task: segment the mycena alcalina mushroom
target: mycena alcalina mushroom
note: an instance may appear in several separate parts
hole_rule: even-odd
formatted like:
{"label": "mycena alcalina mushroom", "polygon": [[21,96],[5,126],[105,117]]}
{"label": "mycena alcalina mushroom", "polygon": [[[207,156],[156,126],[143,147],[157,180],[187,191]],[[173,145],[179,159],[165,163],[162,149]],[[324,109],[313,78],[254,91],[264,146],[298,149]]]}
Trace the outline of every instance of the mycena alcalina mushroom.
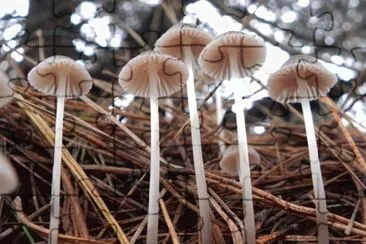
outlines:
{"label": "mycena alcalina mushroom", "polygon": [[119,82],[123,90],[136,96],[150,98],[151,128],[151,156],[150,177],[149,196],[148,217],[147,238],[146,243],[154,244],[158,242],[159,197],[160,162],[159,131],[158,98],[171,95],[181,89],[188,78],[188,71],[184,63],[173,57],[155,52],[150,51],[143,53],[132,59],[123,67],[119,75]]}
{"label": "mycena alcalina mushroom", "polygon": [[59,225],[60,211],[60,190],[61,168],[62,146],[63,125],[64,107],[65,99],[76,98],[89,92],[92,87],[92,78],[86,69],[80,64],[68,57],[56,55],[48,58],[37,65],[28,74],[28,80],[31,86],[44,94],[57,97],[57,105],[55,130],[54,161],[52,179],[50,228],[49,243],[57,243],[57,238]]}
{"label": "mycena alcalina mushroom", "polygon": [[[239,153],[238,146],[236,145],[232,145],[226,149],[220,162],[219,163],[221,170],[227,173],[232,174],[236,174],[240,176],[240,168]],[[260,161],[260,156],[256,150],[252,147],[248,146],[249,162],[249,164],[258,164]]]}
{"label": "mycena alcalina mushroom", "polygon": [[177,24],[171,28],[156,41],[154,50],[173,56],[183,61],[188,66],[189,76],[187,83],[187,90],[191,127],[193,157],[199,203],[200,216],[203,221],[202,232],[202,241],[204,244],[212,242],[211,235],[212,226],[211,221],[211,216],[206,183],[205,178],[203,159],[201,145],[200,128],[195,91],[194,76],[194,68],[198,57],[203,48],[214,38],[211,35],[195,27],[185,24]]}
{"label": "mycena alcalina mushroom", "polygon": [[321,170],[319,161],[317,145],[314,127],[310,103],[311,100],[316,100],[320,96],[326,96],[332,86],[336,83],[337,79],[335,75],[331,73],[314,57],[305,55],[293,56],[276,72],[271,75],[267,83],[269,95],[275,100],[284,103],[300,102],[302,106],[308,145],[311,170],[314,192],[314,197],[316,202],[318,233],[318,243],[329,243],[329,236],[327,223],[327,214],[326,199]]}
{"label": "mycena alcalina mushroom", "polygon": [[234,92],[235,100],[235,104],[238,112],[236,113],[239,155],[240,157],[240,181],[243,186],[243,207],[246,213],[244,217],[244,223],[246,231],[246,243],[255,243],[256,239],[255,228],[255,224],[251,183],[248,151],[244,112],[242,97],[246,95],[251,95],[250,87],[243,87],[243,78],[250,75],[262,65],[265,60],[266,50],[264,42],[253,36],[239,32],[227,32],[218,37],[204,48],[199,57],[198,62],[203,71],[208,75],[218,80],[229,80],[235,88]]}
{"label": "mycena alcalina mushroom", "polygon": [[[221,170],[227,173],[234,175],[238,175],[239,179],[243,178],[241,174],[240,165],[240,159],[239,150],[237,145],[232,145],[227,148],[223,154],[223,156],[219,163]],[[260,161],[260,156],[254,148],[250,146],[248,146],[248,157],[249,161],[246,163],[249,164],[254,165],[259,163]],[[246,235],[246,230],[242,230],[245,238]],[[243,209],[244,215],[246,214],[245,209]],[[242,185],[242,189],[246,186]]]}

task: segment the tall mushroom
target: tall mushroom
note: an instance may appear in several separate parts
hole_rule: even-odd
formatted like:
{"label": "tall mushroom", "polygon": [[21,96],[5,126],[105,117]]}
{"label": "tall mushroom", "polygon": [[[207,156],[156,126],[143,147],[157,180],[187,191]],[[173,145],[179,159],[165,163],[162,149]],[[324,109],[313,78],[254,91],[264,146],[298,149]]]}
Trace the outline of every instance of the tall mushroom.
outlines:
{"label": "tall mushroom", "polygon": [[202,244],[211,243],[211,216],[209,202],[209,198],[205,177],[202,150],[201,145],[200,128],[195,91],[194,76],[194,66],[201,51],[213,38],[212,36],[195,27],[185,24],[177,24],[171,28],[156,41],[155,46],[155,50],[175,57],[183,61],[188,66],[189,76],[187,83],[187,87],[188,103],[190,116],[193,158],[195,171],[200,215],[203,221],[202,232]]}
{"label": "tall mushroom", "polygon": [[49,243],[57,243],[57,239],[59,226],[60,210],[60,187],[61,169],[62,147],[63,126],[64,108],[65,99],[75,98],[83,95],[89,92],[92,87],[92,78],[86,69],[80,64],[68,57],[58,55],[47,58],[32,69],[28,74],[28,80],[31,86],[44,94],[57,97],[57,106],[55,132],[54,157],[54,161],[52,177],[51,205],[50,228]]}
{"label": "tall mushroom", "polygon": [[178,91],[188,78],[188,70],[184,63],[173,57],[156,52],[150,51],[139,55],[128,62],[122,69],[119,75],[119,82],[122,88],[126,91],[140,97],[150,97],[151,129],[151,158],[150,177],[149,196],[148,217],[147,238],[146,243],[158,243],[159,195],[160,164],[159,131],[158,98],[170,95]]}
{"label": "tall mushroom", "polygon": [[9,160],[1,153],[0,154],[0,199],[2,194],[9,194],[16,190],[19,184],[19,180],[15,170]]}
{"label": "tall mushroom", "polygon": [[326,199],[324,187],[319,160],[317,145],[312,115],[310,104],[310,100],[316,100],[320,96],[326,96],[330,89],[337,81],[337,77],[331,73],[321,64],[314,57],[306,55],[297,55],[292,57],[287,61],[283,65],[279,70],[271,75],[267,83],[269,95],[275,100],[282,103],[288,103],[301,102],[303,113],[308,146],[313,185],[317,212],[318,238],[318,243],[329,243],[329,236],[327,223],[327,214]]}
{"label": "tall mushroom", "polygon": [[221,35],[205,47],[201,53],[198,61],[200,66],[206,74],[218,80],[230,80],[233,84],[235,88],[234,93],[235,99],[235,103],[237,110],[236,116],[237,124],[238,144],[240,159],[240,181],[243,186],[243,205],[245,213],[244,219],[244,223],[246,231],[246,243],[255,243],[256,239],[254,214],[252,194],[252,187],[250,175],[250,170],[248,154],[247,138],[245,122],[244,108],[242,100],[243,95],[251,95],[250,86],[243,88],[243,78],[251,74],[260,67],[265,60],[266,52],[263,41],[244,33],[231,31]]}

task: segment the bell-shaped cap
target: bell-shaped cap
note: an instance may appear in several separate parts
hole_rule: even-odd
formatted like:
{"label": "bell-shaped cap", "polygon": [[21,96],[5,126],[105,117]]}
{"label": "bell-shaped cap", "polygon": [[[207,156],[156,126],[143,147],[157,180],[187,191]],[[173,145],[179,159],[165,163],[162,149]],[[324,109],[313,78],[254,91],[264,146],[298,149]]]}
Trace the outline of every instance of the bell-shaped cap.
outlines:
{"label": "bell-shaped cap", "polygon": [[[337,81],[336,75],[330,72],[314,57],[306,55],[297,55],[289,58],[278,71],[274,72],[269,78],[267,85],[269,95],[275,100],[279,102],[286,103],[299,102],[300,99],[307,98],[313,100],[317,99],[321,96],[326,96],[332,86],[333,87]],[[304,82],[304,87],[306,87],[306,92],[300,89],[299,82]]]}
{"label": "bell-shaped cap", "polygon": [[201,52],[205,46],[213,40],[213,36],[210,34],[198,28],[191,25],[179,23],[173,26],[167,31],[156,41],[154,50],[177,58],[184,61],[185,56],[184,47],[190,47],[193,55],[193,61],[197,60]]}
{"label": "bell-shaped cap", "polygon": [[4,107],[9,103],[10,103],[12,99],[14,94],[13,90],[10,85],[9,79],[6,74],[1,71],[0,72],[0,108],[3,107]]}
{"label": "bell-shaped cap", "polygon": [[[198,64],[206,74],[213,78],[221,80],[229,80],[232,78],[241,78],[249,75],[260,68],[265,61],[266,53],[266,48],[263,41],[254,36],[249,35],[242,32],[230,31],[219,36],[205,47],[201,53],[198,60]],[[231,65],[237,65],[237,74],[232,73],[232,69]]]}
{"label": "bell-shaped cap", "polygon": [[85,67],[67,56],[56,55],[46,59],[33,68],[28,74],[28,80],[31,86],[37,90],[47,95],[69,98],[75,98],[83,95],[89,92],[92,87],[92,79]]}
{"label": "bell-shaped cap", "polygon": [[5,194],[9,194],[15,191],[17,188],[19,184],[19,180],[15,170],[9,160],[1,153],[0,154],[0,195]]}
{"label": "bell-shaped cap", "polygon": [[145,97],[159,97],[168,96],[180,90],[188,78],[188,71],[186,65],[181,61],[173,57],[153,51],[149,51],[141,54],[130,60],[122,69],[119,75],[119,83],[123,90],[136,96]]}
{"label": "bell-shaped cap", "polygon": [[[238,172],[240,167],[240,163],[238,146],[236,145],[230,145],[232,146],[228,147],[224,153],[223,157],[219,163],[220,167],[224,172],[232,174],[238,174]],[[254,148],[248,145],[249,163],[252,164],[258,164],[260,161],[260,156]]]}

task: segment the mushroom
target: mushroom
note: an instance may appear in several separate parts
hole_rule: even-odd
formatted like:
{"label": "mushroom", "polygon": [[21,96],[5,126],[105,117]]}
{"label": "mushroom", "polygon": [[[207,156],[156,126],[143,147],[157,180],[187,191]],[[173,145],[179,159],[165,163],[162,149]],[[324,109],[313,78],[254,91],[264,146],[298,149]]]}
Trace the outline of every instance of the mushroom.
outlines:
{"label": "mushroom", "polygon": [[228,80],[233,83],[234,87],[235,104],[238,112],[236,114],[237,126],[238,144],[240,159],[240,181],[243,186],[243,196],[245,200],[243,202],[243,208],[246,213],[244,217],[244,223],[246,231],[246,243],[255,243],[256,239],[254,214],[252,192],[252,186],[251,182],[247,141],[244,108],[242,101],[242,95],[251,95],[250,86],[243,88],[243,78],[251,74],[260,67],[265,60],[266,52],[263,41],[242,32],[230,31],[219,36],[204,48],[199,57],[198,63],[205,73],[214,78],[224,80]]}
{"label": "mushroom", "polygon": [[302,106],[309,153],[314,192],[314,197],[316,201],[318,233],[318,243],[329,243],[329,236],[327,223],[327,215],[326,198],[319,160],[317,145],[312,115],[310,101],[316,99],[320,96],[325,96],[333,85],[337,82],[337,77],[331,73],[321,64],[314,57],[306,55],[297,55],[292,57],[276,72],[270,76],[267,84],[269,95],[275,100],[279,102],[286,103],[300,102]]}
{"label": "mushroom", "polygon": [[[240,172],[240,166],[239,153],[238,146],[236,145],[232,145],[226,149],[222,158],[220,162],[219,163],[221,169],[225,172],[231,174],[238,174],[241,179]],[[254,148],[248,145],[249,160],[248,164],[258,164],[260,161],[260,156]]]}
{"label": "mushroom", "polygon": [[188,70],[184,63],[173,57],[153,51],[149,51],[141,54],[129,61],[122,69],[119,75],[119,83],[124,91],[140,97],[150,97],[151,127],[151,161],[150,174],[149,197],[148,215],[147,238],[147,243],[157,243],[158,239],[159,199],[160,160],[159,135],[159,125],[158,98],[170,95],[178,91],[188,78]]}
{"label": "mushroom", "polygon": [[199,55],[202,50],[213,38],[212,36],[195,27],[185,24],[177,24],[171,28],[156,41],[154,50],[173,56],[183,61],[188,66],[189,76],[187,83],[187,90],[191,127],[193,157],[199,204],[200,216],[203,221],[202,232],[202,243],[212,243],[211,234],[212,229],[210,208],[209,203],[209,198],[205,177],[203,160],[201,144],[200,129],[195,90],[194,79],[194,66]]}
{"label": "mushroom", "polygon": [[63,122],[64,112],[64,105],[65,99],[75,98],[83,95],[89,92],[92,87],[92,78],[86,69],[80,64],[68,57],[58,55],[47,58],[32,69],[28,74],[28,80],[31,86],[44,94],[57,97],[57,106],[55,132],[54,157],[54,161],[52,177],[51,205],[50,228],[49,243],[57,243],[60,213],[60,187],[61,169],[62,147]]}
{"label": "mushroom", "polygon": [[9,160],[1,153],[0,154],[0,199],[2,194],[9,194],[15,191],[17,188],[19,184],[19,180],[15,170]]}

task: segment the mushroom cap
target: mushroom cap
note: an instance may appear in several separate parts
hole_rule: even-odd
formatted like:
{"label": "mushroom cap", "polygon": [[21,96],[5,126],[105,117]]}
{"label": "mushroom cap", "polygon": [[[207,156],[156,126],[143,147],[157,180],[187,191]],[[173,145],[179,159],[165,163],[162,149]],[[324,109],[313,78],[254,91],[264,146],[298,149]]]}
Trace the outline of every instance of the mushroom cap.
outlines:
{"label": "mushroom cap", "polygon": [[28,78],[30,85],[39,91],[47,95],[57,96],[58,97],[73,98],[81,96],[89,92],[92,87],[92,79],[86,68],[69,57],[57,55],[46,59],[33,68],[28,74]]}
{"label": "mushroom cap", "polygon": [[[223,157],[219,163],[221,169],[225,172],[233,174],[237,174],[240,166],[239,163],[240,162],[239,157],[239,153],[238,146],[236,145],[230,145],[232,146],[228,147],[224,153]],[[260,162],[260,156],[254,148],[248,145],[249,163],[254,164],[256,164]]]}
{"label": "mushroom cap", "polygon": [[16,190],[19,184],[19,180],[15,170],[10,162],[4,155],[0,153],[0,195],[5,194],[9,194]]}
{"label": "mushroom cap", "polygon": [[173,26],[167,31],[156,41],[154,50],[177,58],[183,61],[184,57],[183,47],[190,46],[192,53],[194,57],[194,61],[197,60],[201,52],[205,46],[213,40],[213,36],[210,34],[194,26],[186,24],[180,23]]}
{"label": "mushroom cap", "polygon": [[[254,36],[249,35],[241,32],[234,31],[230,31],[219,36],[205,47],[199,56],[198,63],[205,73],[216,79],[224,80],[228,80],[231,78],[239,78],[250,75],[261,67],[265,60],[266,54],[266,48],[263,41]],[[239,74],[231,74],[230,66],[234,57],[238,64],[238,68],[240,73],[240,77],[233,77]]]}
{"label": "mushroom cap", "polygon": [[10,86],[9,79],[5,73],[1,71],[0,72],[0,108],[5,106],[9,103],[10,103],[12,99],[14,94],[13,90]]}
{"label": "mushroom cap", "polygon": [[149,51],[141,54],[130,60],[122,69],[119,75],[119,83],[123,90],[136,96],[145,97],[157,97],[168,96],[180,90],[188,78],[188,69],[184,63],[173,57],[153,51]]}
{"label": "mushroom cap", "polygon": [[[279,70],[275,72],[269,77],[267,85],[269,94],[273,99],[279,102],[286,103],[298,102],[302,98],[307,98],[310,100],[314,100],[321,96],[326,96],[332,86],[336,85],[337,79],[336,75],[330,72],[314,57],[306,55],[296,55],[289,58],[282,66]],[[298,78],[300,82],[306,81],[307,94],[300,94],[298,83]]]}

